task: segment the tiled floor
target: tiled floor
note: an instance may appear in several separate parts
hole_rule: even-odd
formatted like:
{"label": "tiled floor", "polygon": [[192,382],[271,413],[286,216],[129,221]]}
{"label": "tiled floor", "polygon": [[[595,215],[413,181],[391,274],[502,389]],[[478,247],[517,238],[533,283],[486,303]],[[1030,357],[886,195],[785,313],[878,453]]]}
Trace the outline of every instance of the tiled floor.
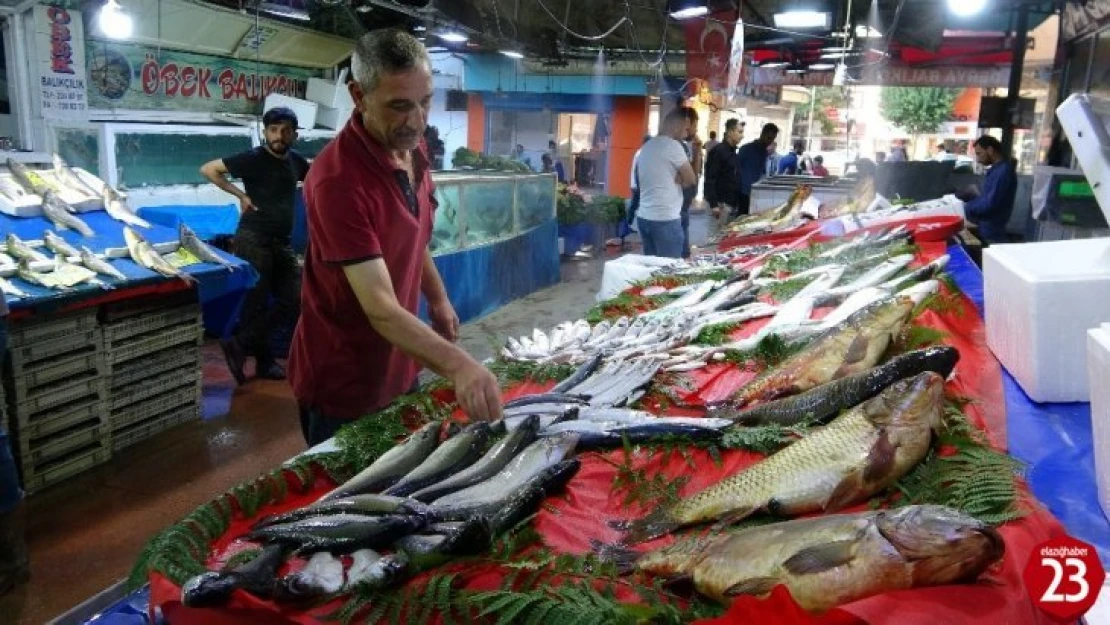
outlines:
{"label": "tiled floor", "polygon": [[[41,624],[63,613],[125,577],[145,542],[159,531],[224,490],[271,469],[304,449],[295,404],[286,382],[254,381],[238,389],[227,373],[218,345],[211,343],[204,348],[205,420],[178,426],[118,454],[109,463],[27,499],[32,570],[32,582],[0,598],[0,625]],[[561,284],[522,299],[462,329],[461,345],[480,360],[492,355],[491,337],[519,336],[535,327],[546,328],[583,314],[592,305],[600,282],[601,262],[596,260],[564,261]],[[694,215],[691,228],[694,242],[705,240],[706,221],[703,215]]]}

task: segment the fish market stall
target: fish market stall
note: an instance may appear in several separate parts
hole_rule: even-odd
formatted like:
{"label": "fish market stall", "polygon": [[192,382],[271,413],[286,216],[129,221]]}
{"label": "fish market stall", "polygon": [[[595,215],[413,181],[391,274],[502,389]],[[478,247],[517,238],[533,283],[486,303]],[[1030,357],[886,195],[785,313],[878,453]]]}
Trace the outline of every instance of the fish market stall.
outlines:
{"label": "fish market stall", "polygon": [[148,223],[129,209],[126,197],[84,170],[71,169],[58,157],[50,164],[10,160],[0,170],[0,236],[0,283],[10,310],[10,370],[6,372],[6,430],[11,433],[25,491],[35,492],[106,461],[114,453],[171,426],[200,416],[200,344],[203,339],[201,304],[215,300],[241,298],[257,278],[247,263],[205,245],[186,227],[173,230]]}
{"label": "fish market stall", "polygon": [[[584,319],[507,341],[493,369],[503,381],[506,417],[500,424],[448,424],[460,418],[449,389],[435,384],[341,430],[332,443],[216,498],[152,540],[135,566],[133,584],[150,583],[150,608],[174,623],[206,623],[235,618],[257,622],[428,622],[437,617],[466,621],[477,614],[502,622],[654,620],[709,623],[722,614],[764,622],[813,622],[799,607],[853,623],[1047,623],[1020,578],[1034,546],[1066,531],[1030,493],[1007,449],[1007,419],[1002,372],[983,341],[982,321],[965,290],[977,285],[944,242],[916,241],[906,229],[887,229],[816,243],[812,238],[706,255],[688,266],[667,268],[593,309]],[[662,585],[676,575],[692,579],[692,590]],[[868,573],[871,566],[891,567],[882,576]],[[906,576],[923,556],[931,563]]]}

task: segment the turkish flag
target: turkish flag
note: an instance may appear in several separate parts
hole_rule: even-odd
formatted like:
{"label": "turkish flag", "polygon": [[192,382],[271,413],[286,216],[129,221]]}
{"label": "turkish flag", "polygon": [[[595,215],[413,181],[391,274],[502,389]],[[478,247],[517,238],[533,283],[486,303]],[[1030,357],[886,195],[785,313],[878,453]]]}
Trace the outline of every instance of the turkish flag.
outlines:
{"label": "turkish flag", "polygon": [[724,92],[728,87],[730,53],[732,46],[732,31],[739,18],[738,11],[729,9],[712,13],[705,18],[686,20],[684,27],[686,38],[686,61],[688,78],[704,80],[712,91]]}

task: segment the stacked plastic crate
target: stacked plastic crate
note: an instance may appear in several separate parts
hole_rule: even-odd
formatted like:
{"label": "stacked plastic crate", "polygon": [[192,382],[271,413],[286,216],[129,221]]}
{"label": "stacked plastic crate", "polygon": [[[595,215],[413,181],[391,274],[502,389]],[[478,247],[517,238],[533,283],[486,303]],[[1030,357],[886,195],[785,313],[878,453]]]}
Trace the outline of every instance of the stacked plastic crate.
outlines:
{"label": "stacked plastic crate", "polygon": [[24,489],[34,492],[73,476],[108,460],[111,455],[111,430],[106,409],[105,361],[96,310],[73,314],[54,316],[44,321],[13,322],[10,328],[11,366],[5,377],[8,419],[13,431],[13,450],[21,467]]}
{"label": "stacked plastic crate", "polygon": [[108,374],[108,412],[110,416],[113,450],[118,451],[173,426],[200,417],[201,381],[200,346],[203,340],[200,306],[195,300],[168,302],[163,298],[152,300],[105,305],[102,312],[102,326]]}

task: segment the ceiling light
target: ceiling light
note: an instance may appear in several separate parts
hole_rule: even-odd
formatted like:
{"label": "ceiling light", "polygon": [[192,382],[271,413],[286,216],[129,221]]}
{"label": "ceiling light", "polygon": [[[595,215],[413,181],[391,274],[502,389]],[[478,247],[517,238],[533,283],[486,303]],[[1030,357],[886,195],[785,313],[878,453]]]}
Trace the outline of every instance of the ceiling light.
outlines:
{"label": "ceiling light", "polygon": [[776,69],[788,66],[790,64],[785,61],[770,61],[762,63],[759,67],[761,68],[772,69]]}
{"label": "ceiling light", "polygon": [[124,12],[117,0],[109,0],[98,13],[98,24],[101,32],[109,38],[118,39],[125,39],[131,37],[133,30],[133,21],[130,15]]}
{"label": "ceiling light", "polygon": [[786,70],[786,73],[795,74],[804,74],[808,71],[804,68],[792,68]]}
{"label": "ceiling light", "polygon": [[424,32],[428,29],[425,26],[421,25],[417,25],[413,27],[413,31],[416,32]]}
{"label": "ceiling light", "polygon": [[277,1],[260,2],[257,6],[258,10],[275,16],[304,21],[311,21],[309,14],[305,11]]}
{"label": "ceiling light", "polygon": [[873,27],[862,25],[858,25],[856,28],[856,36],[860,38],[881,38],[883,34]]}
{"label": "ceiling light", "polygon": [[836,65],[831,63],[814,63],[809,65],[808,69],[815,71],[825,71],[835,69]]}
{"label": "ceiling light", "polygon": [[863,54],[863,51],[854,50],[856,51],[851,51],[828,53],[822,54],[819,59],[826,60],[839,60],[854,56],[859,56]]}
{"label": "ceiling light", "polygon": [[677,10],[670,13],[670,15],[673,19],[680,20],[690,19],[707,15],[709,11],[707,6],[695,6]]}
{"label": "ceiling light", "polygon": [[829,28],[829,22],[830,14],[826,12],[808,11],[791,11],[782,13],[775,13],[774,18],[775,26],[779,28],[800,29],[806,29]]}
{"label": "ceiling light", "polygon": [[450,43],[464,43],[468,41],[468,36],[455,31],[449,31],[438,35],[439,38]]}
{"label": "ceiling light", "polygon": [[961,17],[967,17],[975,15],[983,11],[987,4],[987,0],[948,0],[948,9],[955,15]]}
{"label": "ceiling light", "polygon": [[356,10],[359,13],[369,13],[373,11],[373,7],[368,4],[364,4],[357,7]]}
{"label": "ceiling light", "polygon": [[852,47],[836,46],[826,47],[821,49],[822,52],[846,52],[852,50]]}
{"label": "ceiling light", "polygon": [[517,51],[511,50],[500,50],[501,54],[510,58],[519,60],[524,58],[524,54]]}

